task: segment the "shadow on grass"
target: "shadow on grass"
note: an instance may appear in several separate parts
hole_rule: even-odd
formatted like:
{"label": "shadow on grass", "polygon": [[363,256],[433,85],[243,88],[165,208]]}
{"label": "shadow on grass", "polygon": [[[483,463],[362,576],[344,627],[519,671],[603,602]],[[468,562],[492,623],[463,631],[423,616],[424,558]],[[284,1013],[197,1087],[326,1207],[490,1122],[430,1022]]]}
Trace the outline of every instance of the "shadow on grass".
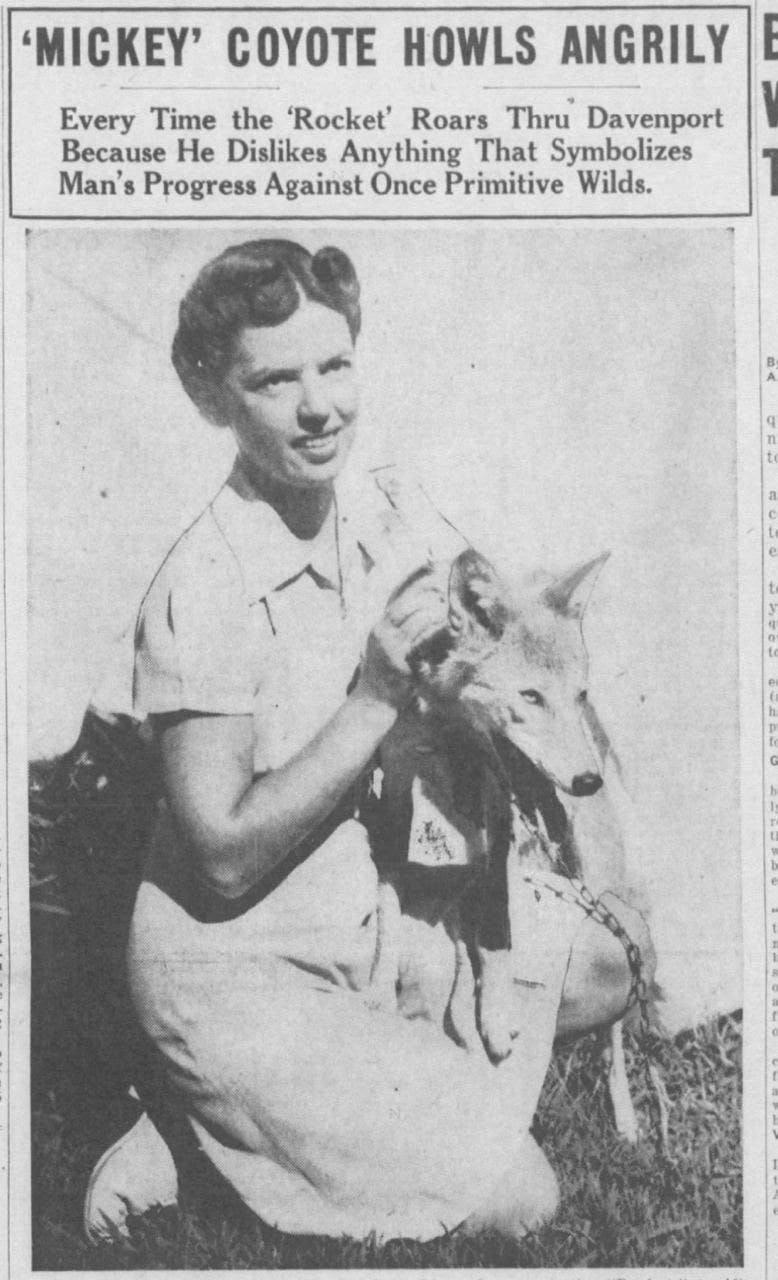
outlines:
{"label": "shadow on grass", "polygon": [[[465,1240],[455,1234],[427,1244],[284,1237],[255,1220],[202,1159],[188,1160],[182,1172],[181,1207],[151,1212],[132,1222],[129,1240],[96,1247],[86,1244],[80,1226],[86,1180],[97,1157],[138,1114],[126,1091],[142,1064],[143,1050],[134,1028],[124,985],[122,957],[140,859],[156,799],[155,772],[147,751],[127,726],[87,720],[80,742],[66,758],[31,770],[31,889],[33,961],[33,1265],[41,1270],[274,1269],[358,1268],[742,1266],[741,1023],[735,1014],[656,1046],[670,1103],[671,1170],[658,1158],[649,1133],[632,1149],[614,1134],[597,1046],[591,1037],[557,1053],[541,1099],[535,1131],[560,1178],[563,1206],[553,1223],[517,1246],[491,1235]],[[649,1105],[635,1043],[627,1033],[627,1057],[633,1093],[646,1128]]]}

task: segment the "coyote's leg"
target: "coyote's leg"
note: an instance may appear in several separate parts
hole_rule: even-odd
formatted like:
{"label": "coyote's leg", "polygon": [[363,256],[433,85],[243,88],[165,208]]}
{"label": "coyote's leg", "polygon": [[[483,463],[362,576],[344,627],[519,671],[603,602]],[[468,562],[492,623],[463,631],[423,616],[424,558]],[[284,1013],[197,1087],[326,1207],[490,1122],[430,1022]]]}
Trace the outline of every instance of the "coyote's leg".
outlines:
{"label": "coyote's leg", "polygon": [[514,977],[507,863],[510,845],[507,837],[496,841],[491,849],[477,909],[476,944],[478,959],[478,1025],[482,1040],[489,1056],[495,1062],[500,1062],[510,1054],[520,1029],[519,1013],[514,996]]}
{"label": "coyote's leg", "polygon": [[455,970],[451,994],[446,1012],[445,1029],[454,1041],[464,1048],[473,1051],[484,1048],[476,1027],[475,1011],[476,1007],[475,976],[470,956],[466,942],[457,929],[454,934],[455,958]]}
{"label": "coyote's leg", "polygon": [[637,1143],[639,1135],[638,1123],[631,1094],[627,1071],[623,1039],[623,1022],[619,1020],[613,1024],[609,1031],[609,1039],[606,1051],[607,1074],[608,1086],[617,1132],[631,1144]]}
{"label": "coyote's leg", "polygon": [[495,1062],[500,1062],[510,1054],[520,1029],[519,1007],[515,997],[513,956],[509,948],[493,950],[478,946],[480,976],[478,1006],[478,1023],[482,1040],[491,1059]]}
{"label": "coyote's leg", "polygon": [[376,951],[371,971],[369,987],[365,993],[366,1002],[373,1008],[394,1011],[397,1006],[397,983],[399,974],[401,933],[401,909],[398,893],[394,885],[387,881],[381,881],[378,891]]}

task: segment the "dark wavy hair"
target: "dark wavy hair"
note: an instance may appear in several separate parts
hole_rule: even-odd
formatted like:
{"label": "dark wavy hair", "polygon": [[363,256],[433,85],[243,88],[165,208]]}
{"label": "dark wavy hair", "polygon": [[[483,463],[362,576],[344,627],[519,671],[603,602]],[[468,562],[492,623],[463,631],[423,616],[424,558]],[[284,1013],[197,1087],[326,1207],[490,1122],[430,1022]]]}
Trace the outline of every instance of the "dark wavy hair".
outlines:
{"label": "dark wavy hair", "polygon": [[346,254],[333,246],[320,249],[314,256],[295,242],[278,239],[255,240],[226,250],[202,269],[180,304],[178,328],[172,345],[172,362],[187,393],[203,415],[215,425],[228,425],[222,394],[222,381],[232,361],[235,338],[244,327],[277,326],[289,318],[306,298],[342,314],[355,341],[360,328],[359,283],[353,265]]}

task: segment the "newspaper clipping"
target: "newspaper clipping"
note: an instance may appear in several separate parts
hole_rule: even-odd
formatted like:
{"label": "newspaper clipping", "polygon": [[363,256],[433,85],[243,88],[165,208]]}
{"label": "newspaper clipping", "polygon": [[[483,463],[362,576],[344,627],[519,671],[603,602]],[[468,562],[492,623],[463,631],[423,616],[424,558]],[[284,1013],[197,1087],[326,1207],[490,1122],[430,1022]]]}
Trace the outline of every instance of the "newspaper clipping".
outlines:
{"label": "newspaper clipping", "polygon": [[778,1280],[778,5],[759,3],[324,7],[15,5],[2,10],[3,121],[4,821],[0,887],[0,1278],[43,1272],[512,1269]]}

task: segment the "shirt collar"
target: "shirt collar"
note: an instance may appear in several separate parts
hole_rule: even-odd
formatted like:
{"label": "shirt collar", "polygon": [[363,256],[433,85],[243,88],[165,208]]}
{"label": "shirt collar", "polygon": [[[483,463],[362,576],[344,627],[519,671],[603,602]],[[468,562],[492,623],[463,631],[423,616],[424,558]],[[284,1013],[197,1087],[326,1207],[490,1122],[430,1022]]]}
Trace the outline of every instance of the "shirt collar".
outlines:
{"label": "shirt collar", "polygon": [[[239,566],[246,591],[251,602],[262,599],[308,570],[324,585],[336,586],[337,567],[320,543],[308,543],[295,537],[272,506],[255,495],[237,459],[229,477],[211,504],[212,515]],[[392,512],[370,472],[348,464],[336,482],[337,514],[342,570],[346,572],[356,552],[372,564],[376,561],[387,523],[392,520]]]}

